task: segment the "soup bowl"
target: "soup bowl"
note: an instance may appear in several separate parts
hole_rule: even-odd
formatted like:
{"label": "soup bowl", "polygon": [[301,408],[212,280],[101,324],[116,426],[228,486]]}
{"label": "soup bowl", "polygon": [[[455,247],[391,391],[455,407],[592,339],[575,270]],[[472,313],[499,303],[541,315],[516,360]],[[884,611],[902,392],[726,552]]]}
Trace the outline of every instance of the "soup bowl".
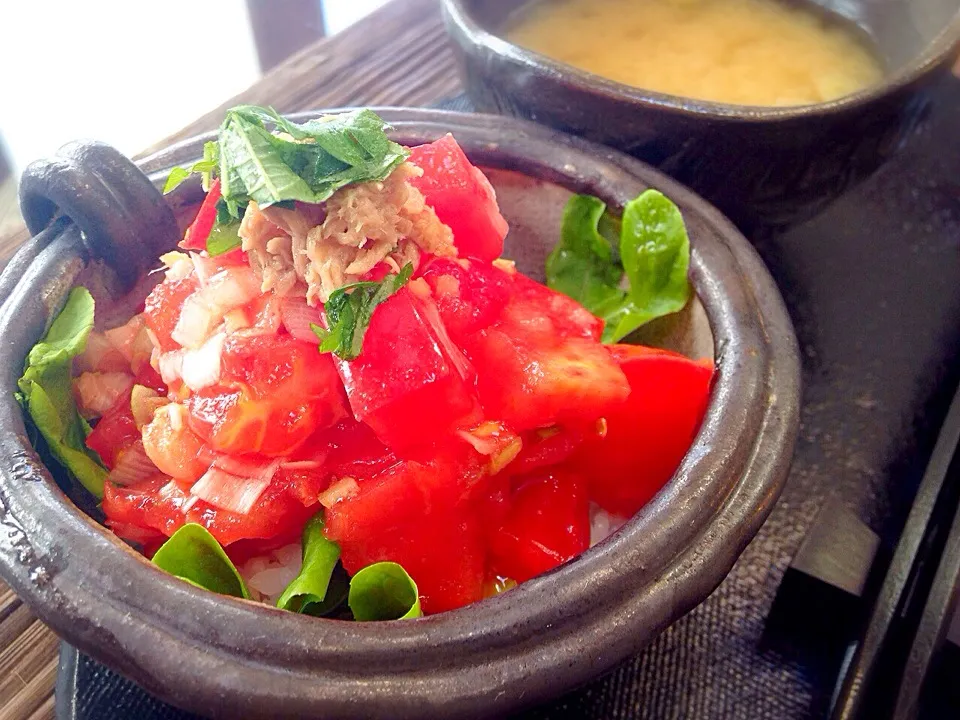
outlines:
{"label": "soup bowl", "polygon": [[789,224],[811,215],[855,183],[871,174],[902,145],[929,107],[939,82],[949,80],[951,67],[960,52],[960,0],[816,0],[818,8],[834,13],[871,38],[888,70],[880,83],[831,102],[792,107],[741,106],[691,99],[632,87],[583,71],[518,46],[501,37],[524,0],[442,0],[448,29],[457,47],[467,91],[477,110],[500,112],[530,119],[616,148],[648,162],[693,188],[742,226]]}
{"label": "soup bowl", "polygon": [[529,123],[497,117],[390,108],[380,110],[400,142],[418,145],[452,131],[473,161],[488,169],[511,227],[506,252],[522,269],[541,276],[545,255],[557,238],[561,208],[571,191],[593,193],[617,208],[649,186],[659,188],[676,202],[686,218],[692,245],[691,278],[697,296],[683,313],[648,327],[645,340],[715,358],[717,372],[705,421],[681,466],[659,495],[617,532],[567,564],[493,598],[454,611],[412,620],[377,623],[352,623],[300,616],[257,603],[211,594],[166,575],[98,523],[96,505],[34,451],[13,393],[27,354],[73,285],[84,283],[98,298],[105,314],[120,317],[131,312],[147,290],[155,256],[178,242],[178,225],[203,193],[186,183],[164,201],[154,188],[172,166],[199,157],[205,136],[173,147],[134,166],[106,145],[69,146],[55,159],[30,166],[22,183],[22,208],[34,236],[0,281],[10,294],[0,310],[2,389],[0,396],[0,573],[48,625],[74,645],[173,704],[206,714],[230,717],[448,717],[502,713],[553,696],[611,668],[705,598],[717,586],[771,510],[785,479],[798,427],[799,367],[796,341],[778,291],[752,247],[720,213],[674,181],[626,156]]}

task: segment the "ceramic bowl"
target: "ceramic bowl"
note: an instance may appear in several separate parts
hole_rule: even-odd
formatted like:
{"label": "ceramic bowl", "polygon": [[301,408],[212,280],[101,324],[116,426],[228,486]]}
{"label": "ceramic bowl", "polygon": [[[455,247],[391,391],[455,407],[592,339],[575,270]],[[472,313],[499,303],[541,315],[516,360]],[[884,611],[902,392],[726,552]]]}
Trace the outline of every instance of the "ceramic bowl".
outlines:
{"label": "ceramic bowl", "polygon": [[529,119],[615,147],[658,167],[700,193],[743,227],[787,224],[811,215],[850,186],[869,175],[897,150],[922,118],[939,81],[946,79],[960,50],[960,0],[816,0],[819,5],[851,22],[873,39],[889,72],[880,84],[831,102],[797,107],[749,107],[701,101],[626,86],[555,61],[504,40],[501,34],[524,0],[443,0],[447,26],[459,51],[467,91],[477,110],[502,112]]}
{"label": "ceramic bowl", "polygon": [[[718,370],[705,422],[679,470],[658,496],[620,530],[573,561],[501,595],[452,612],[410,621],[351,623],[300,616],[255,603],[207,593],[164,574],[78,508],[97,509],[54,468],[46,468],[30,444],[13,392],[26,355],[73,284],[83,282],[102,298],[97,312],[128,314],[146,291],[142,275],[178,238],[175,214],[199,199],[199,188],[184,185],[169,199],[173,213],[139,170],[107,146],[68,146],[57,159],[30,166],[23,180],[22,206],[34,238],[0,281],[3,290],[16,283],[0,312],[0,451],[0,573],[45,622],[71,643],[172,704],[208,715],[251,718],[305,717],[408,718],[499,714],[552,697],[617,665],[702,600],[717,586],[773,507],[786,476],[798,427],[799,369],[796,340],[776,286],[748,242],[717,211],[677,183],[631,158],[526,122],[496,117],[404,109],[381,109],[399,141],[414,145],[452,131],[474,161],[489,170],[511,228],[506,254],[536,276],[556,238],[561,206],[572,190],[593,193],[617,208],[649,186],[662,190],[682,208],[692,240],[691,278],[698,297],[683,314],[648,329],[648,340],[715,357]],[[141,168],[159,182],[170,167],[198,157],[204,138],[195,138],[143,161]]]}

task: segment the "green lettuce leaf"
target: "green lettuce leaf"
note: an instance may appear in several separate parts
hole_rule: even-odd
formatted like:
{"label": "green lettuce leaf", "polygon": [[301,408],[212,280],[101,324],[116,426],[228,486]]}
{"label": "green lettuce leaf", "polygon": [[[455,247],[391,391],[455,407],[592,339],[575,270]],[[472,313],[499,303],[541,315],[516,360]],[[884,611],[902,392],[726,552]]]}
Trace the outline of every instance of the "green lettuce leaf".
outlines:
{"label": "green lettuce leaf", "polygon": [[561,239],[546,259],[546,273],[550,287],[574,298],[597,315],[602,316],[604,308],[612,308],[623,302],[626,292],[619,286],[623,271],[621,266],[615,261],[610,241],[599,232],[601,220],[605,215],[606,204],[598,198],[584,195],[575,195],[568,202],[564,211],[561,227]]}
{"label": "green lettuce leaf", "polygon": [[107,473],[96,454],[85,446],[85,439],[90,429],[78,412],[72,389],[71,370],[72,360],[85,349],[88,336],[94,324],[94,300],[86,288],[73,288],[63,309],[55,319],[44,337],[29,353],[24,372],[18,383],[18,399],[45,440],[52,454],[78,482],[98,498],[102,497],[104,481]]}
{"label": "green lettuce leaf", "polygon": [[342,287],[332,292],[324,307],[329,330],[311,323],[311,327],[320,340],[319,350],[323,353],[331,352],[346,360],[355,359],[360,354],[364,337],[376,307],[398,291],[409,281],[413,271],[413,265],[408,263],[396,274],[388,274],[380,281],[367,281],[355,283]]}
{"label": "green lettuce leaf", "polygon": [[357,572],[350,581],[348,604],[356,620],[361,621],[393,620],[420,617],[422,614],[417,585],[400,564],[389,562],[380,562],[366,567]]}
{"label": "green lettuce leaf", "polygon": [[201,525],[189,522],[176,531],[160,548],[153,557],[153,563],[161,569],[196,586],[221,594],[250,599],[250,594],[238,571],[215,538]]}
{"label": "green lettuce leaf", "polygon": [[606,342],[615,342],[652,320],[681,310],[688,302],[691,292],[688,277],[690,253],[689,240],[680,210],[674,203],[656,190],[647,190],[625,206],[622,221],[620,252],[629,285],[627,301],[614,310],[604,309],[605,326],[603,338]]}
{"label": "green lettuce leaf", "polygon": [[626,205],[622,219],[619,223],[607,213],[604,202],[591,196],[577,195],[571,198],[564,211],[560,242],[546,259],[547,285],[571,297],[605,321],[603,341],[609,343],[617,342],[651,320],[681,310],[689,299],[689,241],[680,211],[674,203],[656,190],[647,190]]}
{"label": "green lettuce leaf", "polygon": [[332,582],[340,554],[339,546],[324,536],[324,518],[322,512],[312,518],[305,527],[302,535],[303,555],[303,563],[299,574],[287,587],[278,600],[277,607],[290,611],[314,615],[321,615],[339,605],[346,596],[347,587],[346,582]]}

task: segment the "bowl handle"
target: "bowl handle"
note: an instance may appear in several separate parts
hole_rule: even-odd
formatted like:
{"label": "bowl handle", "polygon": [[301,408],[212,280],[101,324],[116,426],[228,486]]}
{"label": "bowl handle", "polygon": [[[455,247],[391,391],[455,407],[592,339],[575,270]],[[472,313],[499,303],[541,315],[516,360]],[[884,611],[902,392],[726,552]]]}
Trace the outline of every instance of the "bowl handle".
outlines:
{"label": "bowl handle", "polygon": [[[27,167],[22,177],[19,191],[21,212],[31,234],[37,235],[59,216],[66,216],[81,230],[93,256],[104,260],[115,270],[125,290],[131,289],[140,277],[155,264],[157,256],[174,245],[179,234],[175,218],[163,197],[136,165],[114,148],[100,142],[73,142],[62,147],[54,158],[34,162]],[[23,249],[24,256],[17,255],[15,263],[19,266],[36,256],[44,247],[34,237]]]}

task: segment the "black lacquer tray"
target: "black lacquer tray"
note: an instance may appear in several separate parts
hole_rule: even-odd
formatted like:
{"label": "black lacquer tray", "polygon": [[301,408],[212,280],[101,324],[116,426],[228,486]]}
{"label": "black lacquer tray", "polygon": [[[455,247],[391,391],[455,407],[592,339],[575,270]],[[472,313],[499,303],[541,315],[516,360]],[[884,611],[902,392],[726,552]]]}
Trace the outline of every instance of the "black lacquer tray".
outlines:
{"label": "black lacquer tray", "polygon": [[[822,717],[830,711],[845,643],[858,635],[809,643],[792,637],[771,642],[765,623],[786,568],[821,507],[829,501],[841,502],[881,537],[881,558],[889,558],[898,542],[960,377],[960,81],[943,87],[936,107],[907,148],[876,175],[813,220],[784,232],[758,232],[753,238],[782,290],[800,339],[804,364],[804,400],[801,435],[790,479],[777,508],[725,581],[709,599],[663,633],[645,652],[584,688],[528,714],[537,718],[740,718],[752,720]],[[183,718],[189,715],[159,703],[118,676],[64,646],[57,695],[57,715],[62,720],[89,720],[136,717],[140,720]],[[956,707],[927,704],[923,717],[960,716]],[[463,101],[451,101],[452,108],[465,109]]]}

